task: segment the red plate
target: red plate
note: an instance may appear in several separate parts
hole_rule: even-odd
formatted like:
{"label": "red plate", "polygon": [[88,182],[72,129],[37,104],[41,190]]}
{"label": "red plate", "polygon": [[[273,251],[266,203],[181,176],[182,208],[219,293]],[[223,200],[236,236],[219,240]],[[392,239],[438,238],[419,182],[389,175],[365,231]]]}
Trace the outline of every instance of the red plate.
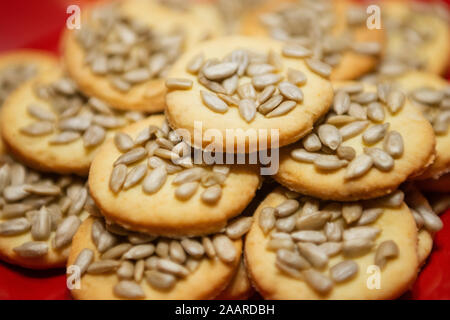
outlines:
{"label": "red plate", "polygon": [[[80,0],[45,0],[37,1],[15,0],[13,1],[0,1],[0,51],[13,50],[19,48],[33,48],[58,52],[58,42],[68,16],[66,9],[69,4],[83,4],[94,1]],[[23,269],[0,262],[0,299],[70,299],[70,295],[66,286],[66,279],[63,270],[35,271]],[[410,299],[450,299],[450,276],[448,272],[450,264],[450,210],[441,216],[445,227],[436,235],[433,251],[411,291],[403,297]],[[444,0],[449,4],[450,0]]]}

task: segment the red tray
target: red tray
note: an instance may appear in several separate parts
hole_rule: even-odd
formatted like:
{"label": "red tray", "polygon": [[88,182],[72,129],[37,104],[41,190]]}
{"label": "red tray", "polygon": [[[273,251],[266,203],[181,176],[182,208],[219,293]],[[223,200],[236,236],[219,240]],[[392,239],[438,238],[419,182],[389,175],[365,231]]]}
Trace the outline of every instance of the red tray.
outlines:
{"label": "red tray", "polygon": [[[66,9],[68,5],[75,4],[81,5],[94,1],[80,0],[43,0],[37,1],[16,0],[12,1],[0,1],[0,52],[22,48],[32,48],[52,51],[57,53],[59,49],[58,42],[68,16]],[[63,269],[42,271],[28,270],[0,262],[0,299],[71,299],[70,294],[66,286],[66,278]],[[450,264],[450,210],[441,216],[445,226],[436,236],[433,251],[411,291],[405,294],[402,298],[409,299],[450,299],[450,276],[448,272]],[[449,4],[450,0],[444,0]]]}

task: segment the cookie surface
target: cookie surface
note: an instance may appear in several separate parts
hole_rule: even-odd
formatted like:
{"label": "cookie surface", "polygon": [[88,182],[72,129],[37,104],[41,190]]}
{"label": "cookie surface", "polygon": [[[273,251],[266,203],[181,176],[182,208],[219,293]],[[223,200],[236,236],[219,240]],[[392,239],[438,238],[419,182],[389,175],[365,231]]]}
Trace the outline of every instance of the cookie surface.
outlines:
{"label": "cookie surface", "polygon": [[[306,1],[283,1],[271,0],[244,16],[241,26],[241,32],[246,35],[257,36],[269,36],[284,41],[300,42],[313,47],[324,47],[319,50],[323,60],[333,66],[333,71],[331,75],[331,80],[350,80],[355,79],[372,70],[379,60],[379,54],[384,43],[384,32],[380,29],[369,30],[366,25],[367,16],[364,8],[353,1],[318,1],[316,9]],[[312,36],[313,32],[309,33],[313,28],[320,29],[315,22],[319,19],[324,19],[322,35],[318,36]],[[357,47],[363,47],[366,43],[375,49],[373,53],[358,51]],[[315,37],[324,37],[318,44]],[[314,17],[308,20],[310,16]],[[328,44],[326,48],[324,43]]]}
{"label": "cookie surface", "polygon": [[215,299],[218,300],[247,300],[255,292],[250,282],[243,259],[242,257],[237,271],[234,276],[228,285]]}
{"label": "cookie surface", "polygon": [[0,259],[26,268],[39,269],[45,269],[63,267],[66,263],[70,248],[70,244],[72,237],[82,220],[89,215],[83,208],[87,200],[87,192],[81,179],[68,176],[54,176],[42,175],[24,166],[7,155],[2,155],[2,164],[0,168],[2,178],[5,183],[2,187],[3,197],[1,198],[3,205],[0,211]]}
{"label": "cookie surface", "polygon": [[449,89],[449,85],[447,81],[434,74],[422,72],[413,71],[393,80],[394,85],[396,85],[408,95],[413,105],[421,110],[433,126],[436,137],[436,154],[434,162],[416,179],[420,180],[432,178],[436,179],[450,170],[450,133],[449,129],[450,107],[450,94]]}
{"label": "cookie surface", "polygon": [[[266,249],[270,238],[269,234],[264,234],[258,222],[263,209],[269,207],[276,207],[288,199],[284,194],[285,189],[279,188],[270,194],[261,204],[255,213],[255,219],[251,229],[246,238],[245,249],[246,262],[252,282],[265,299],[361,299],[393,299],[398,297],[409,288],[415,279],[418,268],[418,260],[416,251],[417,239],[417,232],[413,217],[404,202],[397,208],[383,208],[383,213],[371,224],[365,226],[379,228],[380,232],[375,239],[373,248],[363,254],[349,258],[344,261],[353,261],[358,266],[352,277],[346,279],[342,282],[330,283],[331,279],[326,280],[323,276],[330,277],[330,268],[343,261],[343,255],[338,253],[335,257],[329,257],[328,262],[322,269],[316,269],[314,273],[318,291],[301,279],[294,278],[280,270],[276,265],[277,257],[276,252]],[[388,259],[379,274],[379,289],[369,288],[375,284],[374,279],[375,249],[379,244],[391,241],[396,244],[398,251],[398,256]],[[299,277],[304,278],[311,269],[304,269],[304,271],[294,270],[293,274],[300,274]],[[342,280],[346,272],[340,274],[336,271],[335,276]],[[351,274],[350,270],[354,270],[355,266],[352,262],[352,268],[346,269]]]}
{"label": "cookie surface", "polygon": [[[230,282],[239,265],[239,260],[238,258],[242,251],[242,244],[241,240],[237,240],[232,243],[237,254],[235,261],[226,264],[217,258],[211,259],[204,258],[199,260],[195,270],[183,278],[177,278],[176,282],[171,288],[165,289],[157,289],[149,284],[146,279],[140,279],[139,284],[142,295],[136,298],[156,300],[205,299],[212,299]],[[80,288],[71,290],[72,296],[77,299],[120,299],[121,297],[114,293],[119,280],[117,275],[111,271],[102,273],[90,273],[89,267],[87,273],[83,275],[81,279]],[[74,238],[67,266],[69,267],[74,264],[81,251],[85,249],[92,250],[94,263],[99,260],[101,255],[93,241],[91,235],[94,218],[89,218],[82,224]],[[145,267],[146,272],[151,270],[148,265],[146,260]]]}
{"label": "cookie surface", "polygon": [[[172,127],[187,129],[191,135],[191,144],[197,147],[218,147],[240,153],[269,148],[272,142],[271,129],[279,129],[279,145],[281,146],[294,142],[310,130],[313,122],[328,110],[332,97],[332,91],[330,82],[309,69],[303,59],[282,57],[282,44],[273,40],[262,38],[251,38],[239,36],[232,36],[206,42],[187,52],[175,63],[168,76],[169,79],[182,79],[193,84],[185,90],[170,89],[166,97],[167,108],[166,115]],[[252,133],[257,132],[254,138],[260,143],[259,133],[267,133],[267,145],[253,145]],[[292,90],[291,94],[283,91],[290,98],[285,99],[276,91],[278,83]],[[199,68],[189,72],[185,68],[200,57]],[[195,134],[202,134],[202,141],[194,141]],[[198,133],[198,125],[202,125],[202,131]],[[252,77],[244,75],[245,69]],[[225,62],[217,64],[222,58]],[[242,58],[242,64],[236,61]],[[268,90],[262,96],[263,89]],[[225,102],[228,97],[229,107]],[[238,63],[241,69],[235,68]],[[220,71],[223,66],[227,69]]]}
{"label": "cookie surface", "polygon": [[[275,178],[278,182],[297,192],[325,199],[344,201],[373,198],[392,192],[406,179],[421,173],[433,160],[435,141],[432,127],[419,111],[398,91],[392,95],[390,103],[398,107],[403,104],[403,108],[394,110],[379,99],[375,88],[368,85],[356,85],[342,84],[338,86],[334,106],[319,126],[317,123],[314,131],[315,137],[305,137],[303,141],[280,150],[280,166]],[[348,95],[342,92],[353,87],[365,90]],[[313,143],[305,139],[312,139]]]}
{"label": "cookie surface", "polygon": [[[164,72],[183,50],[208,35],[208,30],[213,30],[211,36],[220,33],[222,28],[218,19],[207,25],[198,19],[198,15],[207,13],[211,8],[200,5],[186,11],[175,10],[159,4],[154,0],[142,1],[122,1],[112,7],[98,8],[94,7],[85,14],[86,20],[95,10],[103,10],[105,20],[91,20],[84,22],[83,27],[79,32],[67,32],[63,40],[64,52],[64,60],[68,71],[85,93],[99,97],[118,109],[137,110],[151,112],[159,112],[164,110],[165,106],[164,98],[166,91],[164,84]],[[110,33],[116,34],[116,40],[107,39],[98,34],[97,45],[94,49],[90,48],[96,43],[89,42],[89,33],[97,32],[98,28],[103,29],[110,28]],[[108,44],[112,48],[110,53],[101,54],[92,59],[90,64],[85,62],[90,51],[94,55],[93,51],[101,49]],[[131,47],[135,48],[132,57],[128,57]],[[122,22],[118,22],[119,17],[124,17]]]}
{"label": "cookie surface", "polygon": [[[101,149],[92,164],[89,177],[89,183],[93,198],[107,219],[128,228],[152,234],[173,236],[205,234],[218,231],[225,225],[227,220],[241,213],[254,196],[259,183],[258,169],[248,166],[230,166],[226,174],[216,173],[211,173],[211,167],[200,168],[196,165],[186,170],[182,163],[178,166],[168,160],[166,156],[172,154],[168,149],[155,151],[154,147],[155,141],[151,133],[146,140],[134,145],[128,152],[142,152],[141,157],[125,167],[128,176],[132,176],[132,169],[139,167],[143,170],[128,188],[123,188],[125,177],[113,181],[119,181],[117,191],[113,192],[111,187],[114,164],[120,157],[126,154],[120,151],[113,140],[108,141]],[[163,126],[164,117],[155,115],[128,127],[123,130],[134,141],[140,133],[148,129]],[[208,178],[211,174],[216,178],[221,177],[222,181],[217,184]],[[180,196],[179,192],[191,187],[191,192],[184,193]],[[172,134],[162,134],[170,139]],[[200,175],[207,179],[200,181]],[[159,182],[157,187],[153,188],[155,182]],[[184,186],[182,190],[176,191],[180,186]],[[178,181],[186,173],[185,177]]]}
{"label": "cookie surface", "polygon": [[449,64],[450,48],[450,30],[448,24],[448,12],[445,6],[441,6],[437,3],[422,3],[400,0],[393,1],[382,1],[382,7],[381,11],[386,29],[387,40],[384,60],[379,70],[385,75],[390,75],[397,74],[409,69],[418,69],[437,74],[444,74]]}
{"label": "cookie surface", "polygon": [[[4,141],[14,155],[28,165],[39,170],[64,174],[73,173],[80,175],[87,175],[90,164],[100,144],[111,135],[114,130],[131,123],[136,119],[130,119],[131,114],[111,109],[108,105],[96,98],[89,98],[81,93],[71,79],[63,76],[61,70],[55,69],[44,74],[25,84],[12,94],[2,109],[0,120],[1,130]],[[132,113],[142,119],[144,115],[137,113]]]}

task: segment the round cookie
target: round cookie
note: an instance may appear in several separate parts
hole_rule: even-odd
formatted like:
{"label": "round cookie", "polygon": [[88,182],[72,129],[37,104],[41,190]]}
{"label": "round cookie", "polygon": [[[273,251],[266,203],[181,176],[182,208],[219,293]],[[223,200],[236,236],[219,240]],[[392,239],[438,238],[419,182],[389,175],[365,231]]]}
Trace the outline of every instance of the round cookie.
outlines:
{"label": "round cookie", "polygon": [[73,173],[87,176],[90,164],[100,145],[117,129],[138,120],[143,119],[144,115],[137,112],[126,112],[113,110],[105,103],[96,98],[88,97],[81,93],[73,80],[63,75],[61,69],[55,69],[39,76],[28,82],[12,93],[2,109],[0,119],[1,132],[5,143],[14,155],[29,166],[38,170],[66,174]]}
{"label": "round cookie", "polygon": [[333,108],[320,122],[315,124],[313,132],[298,143],[280,150],[280,166],[275,178],[278,182],[292,190],[319,198],[348,201],[372,198],[384,195],[393,191],[406,179],[420,174],[434,159],[435,138],[431,125],[400,91],[392,90],[387,94],[384,86],[375,87],[358,83],[336,83],[336,92]]}
{"label": "round cookie", "polygon": [[390,0],[381,2],[382,8],[383,24],[386,28],[387,40],[384,57],[382,62],[378,69],[379,73],[385,76],[395,76],[412,69],[418,69],[432,73],[439,74],[444,74],[449,64],[450,46],[449,12],[445,5],[438,2],[425,2],[398,0]]}
{"label": "round cookie", "polygon": [[26,167],[7,155],[1,155],[0,177],[2,182],[1,188],[2,194],[1,200],[2,204],[0,211],[0,259],[26,268],[39,269],[47,269],[65,266],[69,252],[71,240],[82,220],[86,218],[88,214],[84,207],[89,203],[87,190],[84,186],[83,180],[69,176],[51,176],[41,174]]}
{"label": "round cookie", "polygon": [[418,248],[419,264],[421,265],[425,263],[427,258],[432,251],[434,234],[443,228],[443,224],[438,215],[437,214],[441,212],[435,212],[428,201],[415,185],[409,183],[403,186],[406,195],[405,198],[405,202],[410,209],[416,222],[417,227],[419,231],[418,236]]}
{"label": "round cookie", "polygon": [[[313,122],[328,110],[332,99],[332,87],[325,75],[328,70],[320,69],[320,61],[282,56],[283,44],[267,38],[253,38],[238,36],[231,36],[206,42],[183,54],[170,70],[166,85],[170,88],[166,98],[167,107],[166,114],[171,127],[187,129],[191,135],[191,144],[198,148],[209,148],[230,153],[247,153],[286,145],[299,139],[311,129]],[[278,130],[278,134],[274,135],[272,129]],[[320,75],[314,72],[325,72]],[[267,143],[261,138],[267,138]]]}
{"label": "round cookie", "polygon": [[248,277],[246,269],[243,258],[242,257],[237,271],[234,276],[228,285],[215,299],[218,300],[246,300],[251,297],[254,292],[253,288]]}
{"label": "round cookie", "polygon": [[35,50],[18,50],[0,54],[0,106],[3,104],[9,94],[22,83],[34,76],[57,67],[58,62],[55,56],[46,52]]}
{"label": "round cookie", "polygon": [[[279,40],[296,43],[310,47],[323,61],[331,65],[333,69],[331,80],[353,80],[374,69],[379,59],[384,40],[384,34],[383,29],[367,29],[366,22],[368,16],[365,11],[365,7],[354,1],[315,1],[271,0],[250,13],[245,15],[241,24],[241,32],[246,35],[257,36],[269,36]],[[318,20],[322,22],[319,27]]]}
{"label": "round cookie", "polygon": [[[174,131],[170,130],[163,116],[155,115],[125,128],[122,133],[104,144],[92,163],[89,176],[89,184],[92,196],[107,220],[118,224],[126,228],[152,234],[171,236],[198,235],[216,232],[223,228],[228,220],[242,212],[255,195],[260,179],[257,173],[258,168],[247,165],[243,166],[205,166],[193,164],[189,148]],[[132,143],[125,144],[125,140]]]}
{"label": "round cookie", "polygon": [[[222,27],[219,19],[213,19],[215,12],[211,7],[204,5],[193,5],[185,10],[174,10],[151,0],[142,1],[132,0],[98,6],[86,10],[81,30],[67,32],[63,38],[64,61],[69,73],[87,94],[99,97],[115,108],[121,109],[154,112],[164,111],[165,105],[164,97],[166,93],[164,80],[167,69],[184,50],[206,37],[221,34]],[[207,15],[209,23],[205,23],[204,18],[199,19],[199,15]]]}
{"label": "round cookie", "polygon": [[[364,209],[364,215],[347,229],[346,222],[338,223],[342,218],[327,223],[327,232],[306,230],[315,227],[320,231],[320,225],[325,223],[323,217],[337,217],[341,214],[346,217],[346,209],[360,205],[342,203],[342,211],[329,207],[329,211],[318,211],[316,199],[300,198],[300,203],[306,203],[293,216],[298,215],[296,225],[301,231],[294,230],[293,234],[281,233],[274,229],[270,233],[264,233],[258,221],[264,221],[264,229],[270,231],[273,227],[274,211],[286,213],[289,206],[278,207],[288,199],[285,194],[285,189],[278,188],[265,199],[256,211],[253,224],[246,238],[245,253],[247,269],[255,287],[265,299],[327,299],[331,300],[352,299],[395,299],[406,291],[415,280],[419,266],[416,249],[417,241],[417,231],[413,217],[401,198],[380,201],[372,200],[372,219],[366,220],[370,215],[368,209]],[[340,236],[347,239],[342,242],[341,253],[335,254],[339,245],[316,245],[301,241],[294,244],[293,240],[314,240],[317,244],[328,238],[338,241],[339,237],[337,230],[341,230]],[[284,230],[288,225],[279,218],[276,223],[276,228]],[[292,248],[276,252],[267,249],[272,248]],[[373,213],[378,210],[378,215],[373,222]],[[364,234],[368,239],[373,238],[372,246],[369,240],[364,240]],[[363,220],[369,223],[356,227]],[[343,234],[340,225],[345,227]],[[265,219],[260,218],[263,211]],[[391,203],[390,208],[384,205]]]}
{"label": "round cookie", "polygon": [[450,86],[447,81],[434,74],[422,72],[412,71],[392,80],[393,85],[404,91],[409,97],[413,105],[417,107],[423,112],[425,117],[431,122],[436,136],[436,154],[434,162],[417,178],[419,180],[430,179],[436,179],[450,170],[450,132],[449,128],[450,118]]}
{"label": "round cookie", "polygon": [[[167,239],[158,240],[144,235],[135,235],[118,237],[107,232],[100,221],[89,218],[80,227],[73,240],[72,247],[68,261],[68,274],[74,265],[80,267],[83,272],[79,289],[72,289],[71,293],[74,298],[91,300],[104,299],[128,299],[179,300],[212,299],[229,283],[239,266],[239,257],[242,251],[242,240],[231,241],[227,238],[226,246],[221,242],[222,247],[226,247],[227,254],[223,256],[216,252],[216,256],[209,258],[203,252],[193,251],[197,258],[190,257],[191,253],[184,253],[184,261],[178,255],[176,261],[173,255],[170,261],[168,252],[174,252],[169,247],[180,247],[180,241]],[[94,243],[95,235],[106,237],[105,233],[116,239],[107,246],[102,242]],[[186,247],[185,242],[190,240],[185,238],[181,243],[181,252]],[[125,246],[125,250],[117,250],[112,247],[116,245]],[[126,271],[131,266],[131,273]],[[106,255],[103,260],[101,263],[102,255]],[[165,243],[164,247],[157,243]],[[222,234],[215,237],[224,237]],[[216,238],[212,237],[215,244]],[[195,243],[200,244],[194,239]]]}

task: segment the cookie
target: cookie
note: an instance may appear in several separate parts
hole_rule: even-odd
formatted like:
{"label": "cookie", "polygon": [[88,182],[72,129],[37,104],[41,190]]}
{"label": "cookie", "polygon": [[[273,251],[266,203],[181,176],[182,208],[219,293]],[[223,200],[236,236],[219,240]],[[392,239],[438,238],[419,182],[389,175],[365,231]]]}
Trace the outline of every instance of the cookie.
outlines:
{"label": "cookie", "polygon": [[67,32],[63,38],[64,61],[68,71],[83,91],[90,95],[96,96],[118,109],[158,112],[163,111],[165,107],[164,97],[166,92],[164,80],[168,68],[186,48],[192,46],[205,37],[220,34],[221,29],[219,20],[215,20],[208,24],[203,19],[199,19],[200,15],[211,16],[215,11],[200,5],[181,11],[168,8],[152,0],[144,1],[133,0],[98,6],[86,11],[81,30]]}
{"label": "cookie", "polygon": [[443,225],[442,221],[430,205],[428,201],[415,185],[409,183],[403,187],[406,195],[405,201],[412,213],[419,231],[418,238],[418,249],[419,263],[420,265],[424,264],[432,249],[433,244],[433,240],[435,233],[442,229]]}
{"label": "cookie", "polygon": [[57,67],[58,62],[55,56],[48,53],[36,50],[18,50],[15,51],[4,53],[0,55],[0,106],[2,105],[10,93],[22,83],[39,74]]}
{"label": "cookie", "polygon": [[265,2],[265,4],[245,15],[241,24],[241,32],[246,35],[257,36],[269,36],[278,40],[301,45],[310,48],[316,57],[333,67],[331,79],[336,80],[353,80],[374,69],[380,58],[384,41],[384,34],[383,29],[369,29],[366,24],[369,15],[365,13],[366,8],[354,1],[284,1],[273,0]]}
{"label": "cookie", "polygon": [[216,232],[223,228],[228,220],[242,212],[254,196],[260,181],[257,169],[249,165],[241,166],[205,165],[204,157],[200,158],[201,164],[191,157],[191,150],[176,132],[169,128],[163,116],[155,115],[128,127],[104,144],[92,163],[89,176],[89,184],[92,196],[107,220],[118,224],[126,228],[152,234],[171,236],[189,236]]}
{"label": "cookie", "polygon": [[243,258],[242,258],[237,271],[232,279],[228,285],[215,299],[218,300],[246,300],[254,294],[254,290],[250,282],[246,269]]}
{"label": "cookie", "polygon": [[410,288],[416,277],[419,264],[416,250],[417,240],[417,232],[415,222],[408,208],[398,196],[356,203],[332,203],[306,197],[292,198],[292,192],[287,198],[285,189],[278,188],[263,201],[255,213],[253,225],[246,237],[245,254],[247,269],[257,291],[266,299],[327,299],[331,300],[350,299],[393,299],[399,297]]}
{"label": "cookie", "polygon": [[1,132],[5,143],[14,155],[29,166],[38,170],[66,174],[74,173],[80,175],[87,175],[90,164],[100,145],[117,129],[144,117],[142,113],[132,112],[116,111],[100,100],[94,97],[89,97],[80,92],[77,86],[72,79],[64,76],[61,70],[55,69],[33,79],[16,90],[6,102],[2,109],[0,119]]}
{"label": "cookie", "polygon": [[198,148],[209,148],[221,151],[242,153],[281,146],[294,142],[310,131],[313,123],[328,110],[332,100],[332,86],[326,78],[330,70],[318,60],[299,58],[304,54],[303,49],[285,47],[282,43],[267,38],[254,38],[238,36],[230,36],[206,42],[183,54],[170,70],[166,84],[169,89],[166,98],[167,107],[166,114],[171,127],[187,129],[191,135],[191,144]]}
{"label": "cookie", "polygon": [[409,70],[417,69],[437,74],[444,74],[449,64],[450,50],[450,45],[449,12],[445,5],[438,2],[423,2],[398,0],[392,1],[390,0],[381,2],[381,8],[383,23],[386,30],[387,41],[383,60],[378,68],[378,72],[384,76],[397,76]]}
{"label": "cookie", "polygon": [[119,236],[107,231],[103,222],[99,219],[88,218],[80,227],[73,240],[72,247],[68,261],[68,273],[74,272],[74,267],[78,267],[81,277],[79,288],[72,289],[71,293],[74,298],[91,300],[102,299],[138,299],[161,300],[180,300],[213,299],[222,289],[226,287],[239,267],[239,258],[242,251],[242,243],[241,239],[233,241],[222,233],[203,238],[203,242],[199,239],[191,239],[185,238],[181,240],[167,239],[160,239],[142,234],[131,233]]}
{"label": "cookie", "polygon": [[90,202],[84,180],[70,176],[61,176],[41,174],[25,166],[8,155],[4,154],[1,158],[0,175],[2,196],[0,200],[2,204],[0,212],[0,259],[19,266],[34,269],[47,269],[65,266],[69,252],[71,240],[82,220],[89,216],[84,207]]}
{"label": "cookie", "polygon": [[417,177],[418,180],[429,179],[429,178],[436,179],[442,175],[450,171],[450,132],[449,128],[450,118],[450,86],[447,81],[434,74],[414,71],[405,74],[399,77],[392,79],[392,85],[396,86],[407,94],[412,104],[421,110],[426,118],[429,120],[433,127],[436,138],[436,156],[432,165],[427,168],[427,170]]}
{"label": "cookie", "polygon": [[384,195],[393,191],[406,179],[419,175],[434,159],[435,140],[433,130],[430,124],[405,96],[401,91],[391,89],[387,95],[385,86],[375,87],[358,83],[337,83],[333,107],[329,113],[314,125],[314,130],[300,142],[280,150],[280,167],[274,178],[283,185],[295,191],[323,199],[348,201],[372,198]]}

